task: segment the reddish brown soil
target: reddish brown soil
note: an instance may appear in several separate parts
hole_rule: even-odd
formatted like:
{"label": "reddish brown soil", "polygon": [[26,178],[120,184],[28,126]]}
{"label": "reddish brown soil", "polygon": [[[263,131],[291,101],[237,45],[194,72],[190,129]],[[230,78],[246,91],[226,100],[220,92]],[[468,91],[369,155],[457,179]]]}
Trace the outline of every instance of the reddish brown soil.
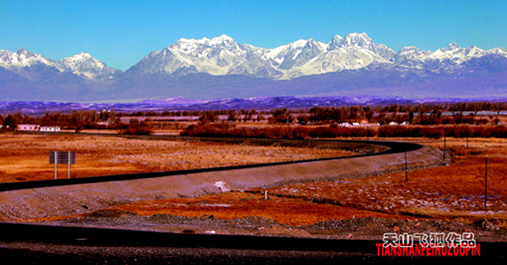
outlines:
{"label": "reddish brown soil", "polygon": [[126,205],[117,206],[112,208],[130,212],[134,212],[140,215],[168,214],[192,217],[196,216],[211,215],[220,219],[237,219],[252,216],[259,216],[269,218],[279,223],[291,225],[305,225],[328,220],[372,216],[384,218],[397,218],[397,216],[388,214],[378,213],[374,213],[364,210],[358,210],[350,208],[327,204],[315,204],[306,200],[282,198],[270,195],[266,201],[264,195],[248,193],[234,192],[227,192],[227,193],[208,195],[197,198],[182,198],[152,201],[144,201]]}
{"label": "reddish brown soil", "polygon": [[[316,204],[304,199],[284,198],[268,195],[267,201],[264,195],[252,193],[240,192],[227,192],[219,194],[212,194],[195,198],[179,198],[159,200],[142,201],[124,205],[117,205],[100,211],[106,210],[133,213],[144,216],[151,216],[157,214],[162,214],[192,217],[211,216],[221,219],[239,219],[251,216],[264,217],[271,219],[276,222],[289,225],[307,225],[328,220],[347,219],[365,217],[377,217],[387,219],[406,219],[406,217],[389,214],[372,212],[367,210],[361,210],[329,204]],[[89,215],[87,214],[82,214],[63,217],[54,217],[34,219],[28,221],[52,221]]]}

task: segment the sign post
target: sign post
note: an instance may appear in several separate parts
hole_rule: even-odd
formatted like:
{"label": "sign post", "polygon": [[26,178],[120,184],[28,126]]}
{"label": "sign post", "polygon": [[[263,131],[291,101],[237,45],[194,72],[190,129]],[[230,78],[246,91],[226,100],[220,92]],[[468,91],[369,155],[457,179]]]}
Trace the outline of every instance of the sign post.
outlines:
{"label": "sign post", "polygon": [[[68,179],[70,179],[70,163],[71,165],[70,161],[71,162],[69,158],[67,162],[68,162]],[[71,157],[71,153],[72,152],[68,151],[68,157]]]}
{"label": "sign post", "polygon": [[75,164],[75,152],[73,151],[50,151],[49,156],[49,163],[55,165],[55,181],[57,178],[57,164],[67,164],[68,166],[68,177],[70,180],[70,164]]}
{"label": "sign post", "polygon": [[406,183],[408,180],[408,168],[407,157],[407,153],[405,150],[405,169]]}
{"label": "sign post", "polygon": [[488,160],[486,157],[485,162],[485,197],[484,195],[485,201],[484,200],[485,205],[485,209],[487,206],[487,164]]}
{"label": "sign post", "polygon": [[444,147],[443,151],[442,164],[446,163],[445,162],[446,145],[446,134],[444,129]]}
{"label": "sign post", "polygon": [[[58,161],[58,153],[56,152],[54,152],[54,161]],[[54,163],[55,167],[55,181],[57,178],[57,163]],[[50,156],[51,158],[51,155]]]}

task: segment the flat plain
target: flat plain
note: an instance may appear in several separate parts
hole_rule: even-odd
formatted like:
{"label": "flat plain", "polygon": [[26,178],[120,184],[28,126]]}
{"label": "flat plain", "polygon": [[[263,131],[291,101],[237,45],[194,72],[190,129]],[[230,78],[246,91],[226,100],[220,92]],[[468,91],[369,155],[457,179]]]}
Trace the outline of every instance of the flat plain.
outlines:
{"label": "flat plain", "polygon": [[[76,164],[71,166],[71,178],[137,173],[193,169],[276,162],[346,156],[356,154],[350,151],[320,148],[278,146],[240,145],[226,143],[168,140],[146,138],[136,139],[118,136],[99,136],[76,134],[10,134],[0,134],[0,182],[29,181],[54,179],[54,165],[49,164],[49,151],[74,151],[76,155]],[[68,165],[57,165],[58,178],[67,178]]]}
{"label": "flat plain", "polygon": [[[89,213],[24,220],[30,222],[52,222],[56,224],[114,227],[180,232],[186,230],[201,233],[212,231],[229,234],[243,234],[346,238],[380,239],[384,232],[418,232],[439,231],[456,232],[473,231],[482,240],[507,241],[507,169],[506,164],[507,140],[494,138],[471,138],[467,146],[465,138],[446,138],[446,158],[442,166],[408,171],[407,182],[405,172],[338,180],[291,184],[267,189],[269,199],[265,201],[264,188],[205,195],[197,198],[178,198],[142,201],[116,205]],[[2,159],[0,167],[2,182],[52,179],[54,172],[47,158],[49,150],[76,150],[78,164],[72,167],[73,177],[212,167],[352,155],[350,151],[316,148],[238,145],[234,144],[135,139],[81,135],[12,135],[2,137]],[[414,138],[371,139],[414,142],[444,149],[444,139]],[[484,199],[485,187],[485,163],[488,158],[488,181],[487,200]],[[67,167],[62,165],[58,172],[65,176]]]}

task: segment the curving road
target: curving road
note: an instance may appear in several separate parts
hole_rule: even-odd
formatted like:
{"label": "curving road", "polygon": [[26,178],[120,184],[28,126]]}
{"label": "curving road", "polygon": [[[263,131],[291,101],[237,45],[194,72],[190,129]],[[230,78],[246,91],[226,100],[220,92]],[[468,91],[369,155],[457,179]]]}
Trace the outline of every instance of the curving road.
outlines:
{"label": "curving road", "polygon": [[[116,181],[133,180],[138,179],[162,177],[209,172],[235,170],[239,169],[254,168],[279,165],[287,165],[308,162],[349,159],[352,156],[345,156],[343,157],[329,158],[271,163],[247,165],[225,167],[184,170],[155,172],[132,174],[113,175],[82,178],[49,180],[24,182],[0,183],[0,192],[4,191],[29,189],[70,185]],[[423,147],[419,144],[381,141],[359,141],[337,140],[295,140],[273,139],[237,138],[199,137],[153,136],[142,137],[142,138],[194,140],[205,141],[226,141],[241,142],[245,141],[254,142],[283,142],[288,143],[292,142],[299,143],[304,142],[313,145],[321,143],[328,144],[328,143],[343,144],[353,144],[359,148],[365,145],[374,145],[386,147],[388,150],[361,155],[361,157],[368,156],[373,156],[402,153],[417,150]],[[92,134],[90,135],[110,136],[114,136],[109,134]]]}
{"label": "curving road", "polygon": [[[6,264],[16,263],[27,264],[43,263],[62,264],[166,264],[220,264],[224,263],[271,264],[305,264],[311,262],[334,264],[338,262],[412,263],[428,263],[426,258],[394,258],[377,257],[376,252],[375,241],[359,240],[336,240],[296,238],[187,234],[77,227],[66,227],[3,222],[0,225],[0,253]],[[53,199],[62,194],[64,189],[73,187],[86,193],[86,189],[103,184],[105,189],[118,187],[125,193],[129,193],[122,184],[127,183],[152,189],[151,185],[160,185],[159,180],[190,178],[205,178],[214,174],[226,179],[232,173],[248,177],[249,172],[256,176],[261,172],[274,171],[278,172],[300,166],[313,172],[318,167],[340,165],[332,170],[338,171],[349,163],[358,163],[360,169],[378,160],[381,170],[398,170],[403,167],[400,158],[400,154],[410,153],[411,167],[421,167],[434,166],[440,162],[441,154],[433,150],[425,149],[420,145],[408,143],[322,140],[309,140],[311,144],[322,143],[351,144],[364,147],[371,144],[388,147],[384,151],[359,156],[229,167],[179,171],[95,177],[88,178],[0,184],[0,200],[3,214],[27,201],[17,201],[22,196],[28,197],[43,193]],[[504,252],[507,243],[482,243],[483,251],[480,259],[505,259]],[[284,178],[283,173],[277,173],[265,182],[248,181],[239,185],[269,186],[280,182],[280,178]],[[479,262],[478,257],[459,260],[463,262]],[[318,176],[304,172],[309,179]],[[363,174],[371,172],[363,169]],[[199,140],[221,140],[219,139],[204,139]],[[68,206],[62,202],[61,207]],[[82,206],[79,200],[77,205]]]}

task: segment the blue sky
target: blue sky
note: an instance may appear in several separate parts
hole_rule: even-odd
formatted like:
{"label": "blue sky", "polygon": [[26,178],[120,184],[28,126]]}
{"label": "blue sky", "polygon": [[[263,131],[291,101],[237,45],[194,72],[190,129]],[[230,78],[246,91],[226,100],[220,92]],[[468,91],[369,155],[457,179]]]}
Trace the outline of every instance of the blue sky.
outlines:
{"label": "blue sky", "polygon": [[50,59],[57,60],[83,52],[89,53],[94,57],[117,69],[126,70],[152,51],[163,49],[181,38],[194,39],[211,38],[226,34],[242,44],[250,44],[258,47],[273,48],[301,39],[312,39],[327,43],[336,35],[344,36],[353,32],[366,32],[375,42],[385,44],[396,52],[404,46],[415,46],[424,50],[436,50],[454,42],[462,47],[475,46],[485,49],[497,47],[507,48],[507,0],[475,1],[398,1],[394,0],[384,1],[310,1],[302,0],[282,1],[245,0],[231,1],[224,0],[192,1],[128,1],[103,0],[99,1],[74,0],[30,1],[0,0],[0,49],[15,51],[22,47],[29,51],[41,54]]}

